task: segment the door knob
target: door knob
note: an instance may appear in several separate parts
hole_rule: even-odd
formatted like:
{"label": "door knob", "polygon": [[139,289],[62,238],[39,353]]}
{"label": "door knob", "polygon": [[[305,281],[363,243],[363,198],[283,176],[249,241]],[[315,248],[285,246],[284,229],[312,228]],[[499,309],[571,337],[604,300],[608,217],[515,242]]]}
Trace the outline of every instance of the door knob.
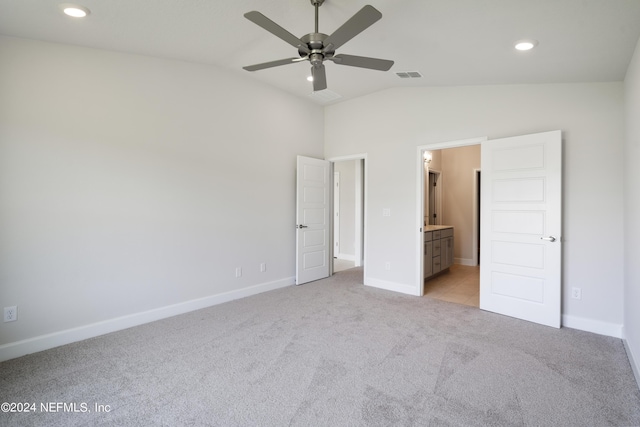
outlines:
{"label": "door knob", "polygon": [[296,228],[300,229],[307,228],[309,227],[305,225],[297,225]]}
{"label": "door knob", "polygon": [[554,242],[556,241],[556,238],[554,236],[551,236],[547,237],[542,237],[539,239],[547,241]]}

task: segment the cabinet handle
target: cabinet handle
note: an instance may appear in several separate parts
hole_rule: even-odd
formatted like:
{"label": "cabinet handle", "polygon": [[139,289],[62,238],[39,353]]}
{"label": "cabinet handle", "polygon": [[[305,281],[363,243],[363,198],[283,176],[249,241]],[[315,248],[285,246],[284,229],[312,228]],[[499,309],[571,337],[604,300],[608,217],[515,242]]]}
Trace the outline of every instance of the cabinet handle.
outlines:
{"label": "cabinet handle", "polygon": [[551,236],[547,237],[542,237],[539,239],[547,241],[554,242],[556,241],[556,238],[554,236]]}

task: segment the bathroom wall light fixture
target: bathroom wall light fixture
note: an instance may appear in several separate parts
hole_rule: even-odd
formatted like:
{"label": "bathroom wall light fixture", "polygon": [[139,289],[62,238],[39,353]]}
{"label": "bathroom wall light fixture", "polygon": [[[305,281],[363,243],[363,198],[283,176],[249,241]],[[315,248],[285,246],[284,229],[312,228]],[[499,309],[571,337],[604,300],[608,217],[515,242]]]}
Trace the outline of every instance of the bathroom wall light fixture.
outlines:
{"label": "bathroom wall light fixture", "polygon": [[430,164],[432,160],[432,153],[427,151],[425,151],[423,155],[424,157],[424,162],[428,164]]}

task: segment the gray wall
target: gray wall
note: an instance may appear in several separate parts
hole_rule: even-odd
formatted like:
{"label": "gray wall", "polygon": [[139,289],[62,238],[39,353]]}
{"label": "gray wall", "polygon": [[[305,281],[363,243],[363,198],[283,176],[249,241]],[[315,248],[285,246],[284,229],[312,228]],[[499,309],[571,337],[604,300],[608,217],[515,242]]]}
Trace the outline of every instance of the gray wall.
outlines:
{"label": "gray wall", "polygon": [[624,218],[625,242],[624,249],[625,265],[624,280],[625,284],[624,301],[624,315],[625,335],[627,344],[638,381],[640,384],[640,312],[639,308],[640,298],[640,172],[638,165],[640,158],[640,42],[636,47],[635,54],[628,69],[625,81],[626,142],[624,147],[625,165],[624,189],[625,193]]}
{"label": "gray wall", "polygon": [[454,254],[455,262],[471,265],[473,257],[473,224],[475,213],[473,208],[474,194],[474,169],[480,168],[480,145],[459,147],[442,150],[443,192],[443,224],[453,225],[455,230],[454,237]]}
{"label": "gray wall", "polygon": [[[323,134],[317,118],[323,116],[322,108],[247,78],[239,77],[211,66],[11,38],[0,37],[0,269],[0,306],[18,305],[18,322],[0,323],[0,357],[10,355],[13,344],[27,345],[41,339],[52,345],[259,291],[292,284],[295,271],[295,180],[296,154],[322,158]],[[235,267],[242,267],[242,277],[235,278]],[[266,272],[260,272],[260,263],[267,263]]]}
{"label": "gray wall", "polygon": [[[561,129],[564,141],[563,320],[565,325],[621,337],[623,318],[623,231],[624,99],[623,84],[618,82],[539,85],[513,85],[390,89],[327,107],[325,111],[325,154],[328,158],[366,152],[368,177],[367,188],[366,284],[414,294],[418,292],[417,217],[417,184],[422,174],[417,168],[417,146],[486,136],[492,139]],[[605,220],[607,228],[606,251],[593,241],[595,227],[600,227]],[[570,299],[570,290],[572,286],[582,287],[582,300]],[[381,215],[385,208],[391,209],[391,217]],[[385,270],[385,262],[391,263],[391,270]],[[608,207],[603,219],[602,206]]]}

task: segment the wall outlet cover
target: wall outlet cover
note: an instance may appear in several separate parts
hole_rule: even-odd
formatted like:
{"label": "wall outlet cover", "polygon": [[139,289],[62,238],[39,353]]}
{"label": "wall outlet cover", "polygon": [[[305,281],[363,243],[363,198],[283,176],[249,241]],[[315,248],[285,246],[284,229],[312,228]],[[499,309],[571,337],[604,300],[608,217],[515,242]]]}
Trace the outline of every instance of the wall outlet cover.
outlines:
{"label": "wall outlet cover", "polygon": [[17,306],[13,306],[9,307],[5,307],[4,310],[4,322],[9,322],[16,321],[17,319]]}
{"label": "wall outlet cover", "polygon": [[573,299],[577,299],[580,300],[581,298],[581,288],[575,287],[572,288],[572,293],[571,295]]}

